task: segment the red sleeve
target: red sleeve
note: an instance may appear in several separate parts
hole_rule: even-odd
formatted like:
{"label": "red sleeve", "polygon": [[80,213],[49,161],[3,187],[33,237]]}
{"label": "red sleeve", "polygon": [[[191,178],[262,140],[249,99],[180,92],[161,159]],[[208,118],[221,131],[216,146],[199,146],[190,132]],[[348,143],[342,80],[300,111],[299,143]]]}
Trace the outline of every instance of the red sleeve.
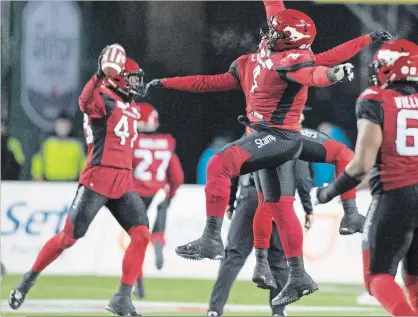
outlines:
{"label": "red sleeve", "polygon": [[305,86],[327,87],[335,83],[328,79],[328,75],[327,75],[329,68],[322,66],[316,66],[312,67],[304,67],[292,72],[287,72],[286,75],[287,78]]}
{"label": "red sleeve", "polygon": [[283,1],[267,1],[265,0],[264,3],[265,8],[266,12],[267,20],[268,20],[273,16],[277,16],[286,9]]}
{"label": "red sleeve", "polygon": [[79,98],[79,107],[82,112],[95,117],[102,117],[106,115],[106,108],[103,99],[99,95],[98,91],[100,86],[100,82],[96,74],[95,74],[85,85],[81,94]]}
{"label": "red sleeve", "polygon": [[352,40],[344,43],[325,52],[315,55],[315,65],[332,67],[345,62],[354,56],[367,46],[372,43],[372,39],[368,34],[363,36],[359,37]]}
{"label": "red sleeve", "polygon": [[182,91],[193,92],[214,92],[221,91],[236,90],[240,89],[239,81],[229,72],[223,74],[213,75],[200,75],[180,77],[168,78],[163,79],[162,83],[165,88],[178,90]]}
{"label": "red sleeve", "polygon": [[184,184],[184,175],[182,167],[180,161],[178,157],[174,152],[171,157],[167,171],[167,179],[169,186],[168,198],[172,198],[174,197],[176,192],[180,185]]}

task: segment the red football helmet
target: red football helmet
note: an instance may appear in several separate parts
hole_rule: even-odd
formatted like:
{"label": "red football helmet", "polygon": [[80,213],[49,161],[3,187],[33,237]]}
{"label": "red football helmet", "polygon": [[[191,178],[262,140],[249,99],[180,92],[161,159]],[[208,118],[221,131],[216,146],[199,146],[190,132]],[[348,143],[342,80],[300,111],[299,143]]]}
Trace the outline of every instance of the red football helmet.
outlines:
{"label": "red football helmet", "polygon": [[128,57],[127,56],[124,68],[121,73],[121,74],[111,78],[106,79],[111,83],[112,86],[116,86],[119,91],[133,98],[141,94],[144,88],[144,82],[143,80],[144,72],[134,60]]}
{"label": "red football helmet", "polygon": [[141,102],[136,104],[140,114],[140,119],[139,119],[137,124],[138,130],[138,132],[153,132],[157,130],[159,126],[159,118],[158,113],[154,107],[149,103],[145,102]]}
{"label": "red football helmet", "polygon": [[388,84],[395,81],[405,81],[418,82],[418,45],[408,40],[392,40],[382,45],[375,55],[372,62],[369,66],[369,74],[370,84],[377,86]]}
{"label": "red football helmet", "polygon": [[262,40],[267,42],[267,47],[272,50],[280,51],[297,48],[302,49],[309,49],[316,35],[316,28],[314,23],[310,17],[304,13],[300,11],[292,9],[287,9],[278,16],[272,16],[268,22],[269,29],[267,33],[263,36]]}

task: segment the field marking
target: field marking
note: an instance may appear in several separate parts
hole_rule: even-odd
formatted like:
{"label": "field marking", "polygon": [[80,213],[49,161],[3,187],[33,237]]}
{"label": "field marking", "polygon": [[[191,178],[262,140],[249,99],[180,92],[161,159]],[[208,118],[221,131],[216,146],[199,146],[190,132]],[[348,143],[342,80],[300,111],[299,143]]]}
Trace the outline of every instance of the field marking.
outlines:
{"label": "field marking", "polygon": [[[42,300],[28,299],[17,312],[10,308],[7,301],[1,301],[0,310],[2,312],[40,313],[90,313],[103,312],[105,307],[108,302],[107,300]],[[142,312],[175,312],[198,311],[207,311],[208,303],[196,303],[164,302],[134,301],[134,305]],[[291,312],[326,312],[335,311],[358,312],[356,311],[373,312],[377,309],[370,307],[355,307],[333,306],[308,306],[292,305],[285,308]],[[250,311],[255,312],[270,312],[270,307],[267,305],[243,305],[231,304],[225,306],[225,311],[232,312],[246,312]]]}

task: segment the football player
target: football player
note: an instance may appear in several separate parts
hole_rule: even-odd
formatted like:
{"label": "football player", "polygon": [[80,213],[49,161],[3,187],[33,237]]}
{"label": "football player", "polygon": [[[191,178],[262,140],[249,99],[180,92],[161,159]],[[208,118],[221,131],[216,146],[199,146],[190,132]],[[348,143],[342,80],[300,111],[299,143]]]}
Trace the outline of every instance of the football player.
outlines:
{"label": "football player", "polygon": [[[253,248],[254,239],[260,239],[256,232],[259,228],[255,226],[253,231],[253,223],[258,203],[258,198],[254,176],[255,172],[238,177],[233,177],[231,183],[231,191],[227,211],[228,218],[233,219],[228,233],[227,246],[225,250],[226,257],[221,262],[217,278],[210,297],[208,316],[221,316],[234,281],[245,263]],[[288,277],[288,268],[286,259],[277,229],[270,224],[273,230],[261,238],[268,239],[266,250],[268,272],[271,272],[265,282],[276,286],[270,288],[270,303],[273,316],[285,316],[285,306],[271,306],[272,299],[276,297],[286,284]],[[285,163],[289,168],[287,178],[280,178],[281,185],[285,185],[289,179],[293,179],[300,197],[306,215],[305,228],[310,229],[314,219],[313,210],[310,193],[312,186],[309,163],[299,160],[295,160]],[[272,223],[272,217],[263,217],[262,220],[258,214],[258,221],[268,222]],[[263,223],[261,228],[269,227]],[[302,113],[301,122],[305,118]]]}
{"label": "football player", "polygon": [[[136,192],[143,198],[146,208],[148,209],[154,197],[160,189],[166,190],[166,198],[157,207],[157,217],[151,235],[151,241],[154,247],[155,253],[156,267],[160,270],[163,266],[163,248],[165,245],[165,239],[164,234],[166,225],[167,211],[171,201],[180,185],[184,183],[184,173],[179,159],[175,152],[176,141],[171,134],[158,133],[159,121],[158,112],[151,104],[144,102],[136,104],[141,117],[138,123],[138,137],[134,144],[133,171],[135,187]],[[134,290],[134,295],[139,298],[145,298],[144,290],[142,266],[145,254],[139,254],[141,267]]]}
{"label": "football player", "polygon": [[72,203],[62,231],[48,241],[41,250],[32,267],[11,291],[9,297],[9,304],[12,309],[18,309],[24,301],[26,295],[34,285],[38,276],[43,270],[60,256],[64,250],[70,247],[86,234],[89,226],[101,208],[106,206],[117,221],[130,237],[130,243],[125,253],[122,264],[122,274],[119,289],[113,296],[106,308],[110,312],[122,316],[139,316],[131,300],[131,293],[140,269],[140,263],[137,257],[144,252],[150,239],[148,220],[144,203],[135,191],[132,173],[132,160],[135,141],[138,135],[137,130],[137,121],[140,116],[133,100],[143,88],[143,72],[134,60],[126,57],[126,64],[120,75],[110,78],[106,77],[101,68],[101,60],[107,48],[99,55],[98,70],[86,84],[79,98],[79,106],[84,115],[84,130],[88,148],[88,162],[79,179],[79,184],[76,195]]}
{"label": "football player", "polygon": [[[319,162],[332,164],[336,166],[337,175],[343,172],[346,165],[350,162],[353,157],[353,152],[343,144],[332,139],[328,135],[312,129],[302,128],[301,131],[303,147],[297,165],[309,162]],[[275,289],[276,285],[275,280],[270,270],[268,258],[268,250],[270,246],[270,236],[272,228],[272,224],[271,220],[272,216],[270,211],[266,209],[258,209],[254,218],[253,226],[254,236],[254,247],[256,251],[256,264],[253,276],[253,280],[259,288],[271,289]],[[362,232],[365,220],[364,216],[359,214],[355,200],[356,196],[356,190],[352,189],[341,194],[341,198],[344,211],[344,215],[341,221],[339,230],[341,235],[350,235],[358,232]],[[290,211],[295,212],[293,204],[294,200],[295,187],[300,181],[301,177],[296,178],[292,170],[291,164],[287,163],[280,168],[280,183],[276,185],[281,188],[283,202],[278,208],[286,208]],[[276,297],[273,301],[274,306],[279,301],[281,297]],[[303,168],[298,170],[303,173]],[[303,120],[303,113],[301,119],[301,124]],[[310,219],[306,219],[307,225]]]}
{"label": "football player", "polygon": [[[368,212],[363,235],[363,259],[365,287],[392,316],[418,316],[418,158],[418,45],[406,40],[394,40],[383,45],[377,52],[370,66],[370,78],[373,85],[364,91],[359,97],[356,107],[358,134],[354,158],[347,166],[344,172],[327,187],[318,190],[317,198],[320,203],[326,203],[338,195],[357,186],[371,169],[370,184],[373,198]],[[403,259],[404,282],[409,295],[409,303],[403,291],[395,281],[395,277],[399,263]]]}
{"label": "football player", "polygon": [[231,177],[241,174],[258,171],[259,209],[269,210],[279,227],[279,233],[290,269],[289,279],[291,283],[283,289],[283,298],[278,304],[283,306],[317,290],[317,286],[305,271],[302,253],[303,235],[301,225],[292,208],[282,208],[280,204],[293,205],[285,198],[281,199],[282,194],[280,188],[274,185],[279,183],[280,165],[299,156],[302,146],[299,118],[306,101],[309,86],[325,87],[346,79],[353,80],[352,64],[342,64],[367,46],[374,40],[386,39],[390,35],[375,32],[352,40],[322,54],[314,55],[310,47],[316,35],[316,28],[311,18],[298,10],[284,10],[283,1],[277,1],[278,6],[265,3],[269,19],[269,31],[263,38],[257,53],[242,56],[233,62],[228,72],[218,75],[178,77],[152,80],[147,86],[194,92],[202,92],[236,90],[242,89],[246,97],[247,109],[247,136],[226,146],[211,159],[207,169],[206,200],[206,224],[202,237],[177,248],[176,253],[184,258],[199,260],[204,258],[215,259],[224,259],[224,250],[220,234],[224,213],[227,207],[230,188]]}

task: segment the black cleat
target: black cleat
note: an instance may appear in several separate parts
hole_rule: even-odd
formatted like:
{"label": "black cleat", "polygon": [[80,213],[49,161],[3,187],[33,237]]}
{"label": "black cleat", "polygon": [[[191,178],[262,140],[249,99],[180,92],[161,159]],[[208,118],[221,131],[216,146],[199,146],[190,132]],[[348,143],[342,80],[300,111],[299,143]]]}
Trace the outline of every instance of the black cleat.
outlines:
{"label": "black cleat", "polygon": [[136,283],[133,289],[133,295],[139,299],[144,299],[145,297],[145,292],[143,280],[142,278],[138,278],[136,281]]}
{"label": "black cleat", "polygon": [[163,249],[163,245],[161,241],[157,240],[154,243],[155,260],[156,268],[159,270],[161,270],[163,266],[164,262]]}
{"label": "black cleat", "polygon": [[201,260],[207,258],[213,260],[221,260],[225,258],[224,246],[221,238],[215,239],[210,238],[202,236],[202,237],[185,245],[177,247],[175,251],[181,257],[186,259],[195,260]]}
{"label": "black cleat", "polygon": [[257,258],[257,261],[255,266],[253,275],[252,280],[256,285],[257,283],[257,287],[263,289],[268,289],[272,290],[277,288],[277,284],[272,273],[267,259],[261,259]]}
{"label": "black cleat", "polygon": [[289,279],[281,292],[272,300],[271,304],[274,306],[284,306],[288,305],[297,301],[302,297],[310,294],[318,290],[318,286],[305,271],[301,277],[289,275]]}
{"label": "black cleat", "polygon": [[362,234],[365,221],[365,216],[362,215],[358,213],[353,213],[351,214],[345,214],[342,219],[340,223],[340,226],[339,231],[340,235],[351,235],[356,233],[358,232]]}
{"label": "black cleat", "polygon": [[31,271],[27,272],[29,273],[24,274],[20,282],[10,291],[8,300],[9,304],[9,305],[12,309],[17,310],[23,303],[25,299],[26,295],[29,291],[34,285],[36,281],[36,278],[38,274]]}
{"label": "black cleat", "polygon": [[135,307],[133,305],[130,296],[123,295],[119,293],[115,293],[112,298],[108,304],[105,308],[108,311],[116,315],[123,316],[142,316],[137,312]]}

